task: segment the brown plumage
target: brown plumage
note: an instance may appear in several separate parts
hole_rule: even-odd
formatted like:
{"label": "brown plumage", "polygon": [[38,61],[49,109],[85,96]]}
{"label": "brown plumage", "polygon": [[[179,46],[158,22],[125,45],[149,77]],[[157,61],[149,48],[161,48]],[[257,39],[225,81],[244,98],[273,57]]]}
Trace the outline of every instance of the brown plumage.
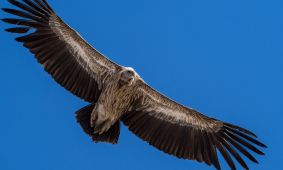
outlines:
{"label": "brown plumage", "polygon": [[265,154],[256,147],[267,147],[258,141],[256,135],[246,129],[208,117],[194,110],[181,105],[159,93],[147,85],[133,69],[121,66],[109,60],[100,53],[81,38],[80,35],[63,22],[55,13],[45,0],[22,0],[23,2],[15,0],[7,0],[20,9],[11,9],[3,8],[3,11],[14,15],[20,17],[20,19],[9,18],[1,20],[17,27],[6,29],[10,33],[27,34],[15,39],[20,42],[34,54],[38,62],[43,65],[45,70],[52,76],[55,81],[75,95],[92,104],[76,112],[77,119],[85,132],[92,137],[95,142],[102,142],[117,143],[120,131],[120,120],[135,134],[139,137],[155,147],[169,154],[185,159],[196,160],[213,166],[217,169],[221,168],[218,160],[217,149],[221,153],[227,162],[231,169],[236,169],[233,158],[245,169],[249,169],[242,157],[243,155],[253,162],[258,163],[250,151],[260,155]]}

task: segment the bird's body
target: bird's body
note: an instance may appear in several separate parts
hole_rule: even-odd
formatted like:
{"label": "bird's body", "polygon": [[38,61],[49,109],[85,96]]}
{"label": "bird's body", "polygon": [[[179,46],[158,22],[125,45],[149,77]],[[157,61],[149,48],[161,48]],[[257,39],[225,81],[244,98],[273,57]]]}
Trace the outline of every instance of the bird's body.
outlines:
{"label": "bird's body", "polygon": [[127,113],[131,106],[131,105],[135,98],[135,94],[138,87],[137,80],[138,77],[134,70],[130,68],[124,68],[124,66],[122,70],[111,74],[104,83],[105,84],[102,90],[99,98],[95,105],[94,109],[91,116],[91,125],[97,133],[101,134],[105,133],[108,129],[120,119],[123,114]]}
{"label": "bird's body", "polygon": [[[257,140],[257,136],[248,130],[241,127],[206,116],[195,110],[177,103],[164,95],[158,92],[145,83],[139,75],[131,68],[121,66],[109,60],[90,45],[75,31],[61,20],[45,0],[7,0],[12,4],[22,10],[3,8],[3,11],[22,18],[11,18],[1,19],[5,22],[17,26],[14,28],[5,29],[9,32],[25,35],[15,39],[20,42],[33,53],[37,60],[52,77],[57,82],[66,89],[78,97],[90,103],[89,105],[76,112],[77,120],[85,132],[92,138],[94,142],[107,142],[115,144],[118,140],[120,132],[120,122],[122,122],[136,135],[153,146],[169,154],[180,158],[194,160],[205,163],[209,165],[213,165],[216,169],[220,169],[220,165],[218,159],[217,150],[221,153],[231,169],[237,169],[231,156],[233,156],[245,170],[249,168],[242,158],[243,155],[253,162],[258,163],[250,151],[260,155],[265,154],[256,147],[267,147]],[[31,29],[35,31],[30,33]]]}

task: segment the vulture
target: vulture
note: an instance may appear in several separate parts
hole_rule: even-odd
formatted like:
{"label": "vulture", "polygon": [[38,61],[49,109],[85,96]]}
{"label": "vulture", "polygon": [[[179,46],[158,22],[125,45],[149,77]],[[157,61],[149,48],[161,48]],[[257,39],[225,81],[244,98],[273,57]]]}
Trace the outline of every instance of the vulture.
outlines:
{"label": "vulture", "polygon": [[221,154],[229,166],[232,170],[236,170],[235,160],[240,164],[243,169],[249,169],[244,159],[248,159],[255,163],[259,163],[253,155],[265,155],[259,148],[266,148],[266,146],[258,140],[256,135],[247,129],[209,117],[193,109],[184,106],[172,100],[150,87],[137,73],[133,68],[121,66],[111,61],[90,45],[74,30],[65,23],[62,20],[49,5],[46,0],[7,0],[17,9],[5,8],[1,8],[5,12],[13,15],[17,17],[1,19],[2,21],[15,26],[6,30],[7,32],[21,34],[23,34],[15,40],[21,43],[34,55],[36,59],[57,83],[81,99],[89,103],[89,105],[77,111],[76,116],[77,120],[84,132],[88,134],[95,143],[100,142],[107,142],[113,144],[117,144],[120,132],[120,121],[132,132],[137,136],[151,145],[164,152],[182,159],[195,160],[214,167],[219,170],[221,169],[218,154]]}

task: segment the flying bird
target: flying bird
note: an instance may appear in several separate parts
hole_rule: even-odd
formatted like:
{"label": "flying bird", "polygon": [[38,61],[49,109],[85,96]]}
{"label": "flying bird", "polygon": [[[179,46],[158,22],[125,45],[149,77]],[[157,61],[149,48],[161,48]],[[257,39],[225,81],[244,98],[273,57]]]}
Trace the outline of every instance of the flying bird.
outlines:
{"label": "flying bird", "polygon": [[16,26],[12,28],[6,29],[7,32],[25,34],[15,39],[17,40],[33,54],[37,60],[56,82],[78,97],[90,104],[76,112],[76,117],[83,130],[91,137],[94,142],[106,142],[114,144],[118,142],[120,131],[120,122],[122,122],[136,135],[158,149],[168,154],[184,159],[194,160],[208,164],[209,166],[213,165],[217,169],[221,169],[217,153],[221,153],[231,169],[236,169],[235,160],[245,169],[249,169],[246,163],[242,157],[244,156],[253,162],[259,163],[250,152],[261,155],[265,154],[257,148],[266,146],[258,140],[256,135],[247,129],[206,116],[195,110],[184,106],[170,99],[147,85],[134,69],[116,64],[108,59],[89,44],[74,30],[65,23],[59,17],[45,0],[7,0],[18,9],[3,8],[2,10],[17,17],[1,19],[5,22]]}

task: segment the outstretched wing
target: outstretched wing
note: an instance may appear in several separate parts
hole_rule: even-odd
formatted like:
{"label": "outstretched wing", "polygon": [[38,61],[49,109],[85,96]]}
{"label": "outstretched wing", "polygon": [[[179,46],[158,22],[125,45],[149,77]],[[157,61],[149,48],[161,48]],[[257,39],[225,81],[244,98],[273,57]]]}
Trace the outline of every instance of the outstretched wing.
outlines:
{"label": "outstretched wing", "polygon": [[[7,0],[12,4],[21,10],[4,8],[1,10],[19,17],[21,18],[7,18],[2,20],[7,23],[16,25],[15,28],[6,29],[7,32],[23,34],[28,33],[28,34],[15,39],[20,42],[34,54],[39,63],[43,65],[44,69],[61,85],[77,96],[89,102],[95,102],[98,98],[105,80],[111,74],[117,70],[120,67],[106,58],[100,53],[89,45],[80,35],[61,20],[55,13],[45,0],[21,0],[24,2],[20,2],[16,0]],[[32,34],[28,32],[33,31]]]}
{"label": "outstretched wing", "polygon": [[196,160],[200,162],[204,162],[209,165],[214,165],[217,169],[221,169],[218,161],[217,150],[218,149],[232,169],[236,169],[231,154],[246,170],[248,167],[242,158],[239,153],[245,156],[253,162],[257,163],[257,160],[250,154],[249,150],[261,155],[265,154],[254,146],[266,147],[265,145],[258,141],[253,133],[243,128],[207,117],[196,111],[180,105],[157,92],[141,81],[141,85],[135,94],[136,98],[129,112],[122,117],[122,120],[129,129],[139,137],[148,142],[157,148],[169,154],[185,159]]}

